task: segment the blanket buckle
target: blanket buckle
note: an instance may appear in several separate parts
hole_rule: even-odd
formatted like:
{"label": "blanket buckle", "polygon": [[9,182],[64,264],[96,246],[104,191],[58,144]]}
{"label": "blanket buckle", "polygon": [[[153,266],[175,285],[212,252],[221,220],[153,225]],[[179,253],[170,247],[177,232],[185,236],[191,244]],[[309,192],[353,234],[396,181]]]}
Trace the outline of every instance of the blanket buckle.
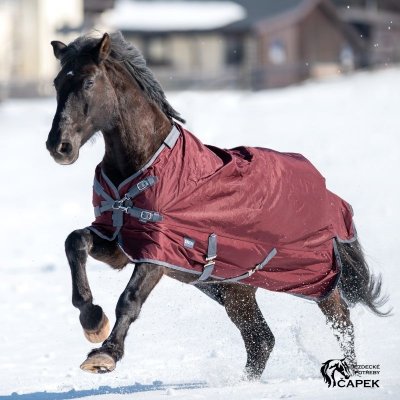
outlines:
{"label": "blanket buckle", "polygon": [[120,210],[123,212],[128,213],[130,207],[129,205],[127,206],[124,205],[125,201],[129,201],[131,199],[126,194],[123,199],[119,200],[115,200],[113,204],[112,205],[112,209],[115,210]]}
{"label": "blanket buckle", "polygon": [[145,210],[144,210],[140,212],[140,217],[139,219],[144,222],[151,220],[153,216],[153,213]]}
{"label": "blanket buckle", "polygon": [[206,263],[203,268],[209,267],[210,266],[214,266],[216,262],[216,260],[215,262],[216,256],[211,256],[213,257],[206,257],[205,259]]}
{"label": "blanket buckle", "polygon": [[217,234],[213,233],[209,235],[207,253],[205,257],[206,262],[203,266],[203,270],[201,274],[197,280],[191,284],[202,283],[208,279],[212,274],[216,263],[217,253]]}

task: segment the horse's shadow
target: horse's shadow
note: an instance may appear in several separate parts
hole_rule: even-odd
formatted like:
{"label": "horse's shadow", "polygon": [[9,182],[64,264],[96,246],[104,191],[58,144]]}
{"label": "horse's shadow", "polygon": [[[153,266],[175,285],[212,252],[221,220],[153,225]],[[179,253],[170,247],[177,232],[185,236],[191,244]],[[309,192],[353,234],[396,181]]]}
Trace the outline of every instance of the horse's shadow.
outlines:
{"label": "horse's shadow", "polygon": [[170,389],[178,390],[204,388],[208,385],[204,382],[199,382],[175,384],[164,384],[158,381],[156,381],[151,384],[143,385],[139,383],[135,383],[134,385],[117,387],[114,388],[109,386],[101,386],[97,389],[77,390],[71,390],[67,392],[47,392],[47,391],[22,394],[12,393],[11,395],[1,396],[0,394],[0,400],[64,400],[80,398],[91,396],[110,394],[129,394],[154,391],[160,391]]}

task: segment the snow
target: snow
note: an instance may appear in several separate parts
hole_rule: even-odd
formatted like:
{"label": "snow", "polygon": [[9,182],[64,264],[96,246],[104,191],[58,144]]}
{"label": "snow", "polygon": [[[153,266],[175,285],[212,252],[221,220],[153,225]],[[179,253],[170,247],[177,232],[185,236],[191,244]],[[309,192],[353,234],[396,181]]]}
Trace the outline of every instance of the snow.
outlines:
{"label": "snow", "polygon": [[119,30],[147,31],[152,32],[163,31],[206,30],[218,28],[240,20],[246,16],[246,12],[244,8],[238,4],[230,1],[215,1],[206,3],[199,1],[191,2],[177,1],[171,2],[167,1],[141,2],[126,0],[119,0],[114,9],[106,12],[101,21],[106,25]]}
{"label": "snow", "polygon": [[[140,319],[134,323],[126,340],[126,355],[112,374],[92,375],[79,370],[79,366],[93,346],[84,339],[78,319],[78,311],[72,307],[70,275],[63,248],[64,239],[71,230],[88,225],[92,221],[91,188],[94,168],[103,155],[102,138],[82,148],[79,161],[71,166],[59,166],[51,159],[44,146],[55,109],[55,100],[30,100],[10,101],[0,104],[0,178],[3,183],[0,201],[2,212],[0,275],[0,312],[2,329],[0,333],[0,400],[44,400],[80,398],[101,400],[120,399],[216,399],[220,400],[267,399],[397,399],[400,395],[399,350],[400,346],[399,321],[396,310],[400,305],[398,258],[400,186],[397,173],[400,156],[399,114],[400,94],[400,69],[393,68],[372,73],[366,72],[322,82],[312,82],[292,88],[255,93],[245,92],[191,92],[169,93],[169,99],[188,121],[187,126],[205,142],[227,147],[245,144],[303,153],[316,165],[326,178],[328,187],[353,204],[358,232],[373,270],[383,274],[385,290],[391,295],[391,305],[395,307],[395,316],[384,319],[376,317],[358,305],[351,311],[356,333],[356,349],[360,362],[381,364],[380,389],[329,389],[323,381],[319,371],[321,362],[341,356],[338,345],[315,304],[292,296],[264,291],[257,292],[260,306],[276,338],[276,345],[260,383],[238,382],[246,359],[245,351],[239,334],[221,307],[192,287],[164,278],[144,304]],[[115,305],[132,272],[132,265],[118,273],[95,261],[89,261],[88,275],[95,298],[113,323]]]}

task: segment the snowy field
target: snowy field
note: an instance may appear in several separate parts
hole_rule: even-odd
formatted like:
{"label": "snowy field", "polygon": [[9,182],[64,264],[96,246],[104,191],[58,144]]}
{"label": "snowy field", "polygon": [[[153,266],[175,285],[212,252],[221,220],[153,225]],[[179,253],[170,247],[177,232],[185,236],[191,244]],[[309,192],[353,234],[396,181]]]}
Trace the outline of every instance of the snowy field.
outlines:
{"label": "snowy field", "polygon": [[[400,305],[400,264],[399,260],[400,188],[398,175],[400,158],[400,69],[394,68],[372,73],[362,73],[321,83],[310,83],[287,89],[256,93],[239,92],[171,93],[169,99],[188,121],[187,126],[205,142],[223,147],[246,144],[302,153],[312,161],[327,179],[328,187],[353,205],[358,231],[372,268],[383,274],[385,290],[390,294],[395,316],[384,319],[376,317],[360,306],[352,310],[359,363],[381,364],[380,389],[328,389],[319,372],[321,362],[341,356],[339,348],[314,303],[287,295],[258,291],[258,302],[276,337],[276,345],[260,383],[240,383],[239,379],[245,362],[245,352],[239,333],[224,314],[224,309],[193,288],[164,278],[144,306],[139,320],[132,326],[126,341],[126,355],[112,374],[93,375],[80,371],[79,366],[93,346],[84,339],[78,319],[78,311],[72,307],[70,275],[63,248],[64,239],[73,229],[89,225],[92,219],[91,190],[94,167],[101,160],[103,149],[102,138],[83,148],[78,162],[71,166],[56,166],[44,147],[55,109],[55,100],[10,101],[0,104],[0,178],[3,183],[0,200],[2,212],[0,274],[0,400],[129,399],[219,399],[223,400],[264,399],[400,399],[399,347],[400,343],[398,309]],[[90,261],[88,272],[96,303],[100,304],[113,322],[115,304],[132,271],[132,265],[118,273],[97,262]]]}

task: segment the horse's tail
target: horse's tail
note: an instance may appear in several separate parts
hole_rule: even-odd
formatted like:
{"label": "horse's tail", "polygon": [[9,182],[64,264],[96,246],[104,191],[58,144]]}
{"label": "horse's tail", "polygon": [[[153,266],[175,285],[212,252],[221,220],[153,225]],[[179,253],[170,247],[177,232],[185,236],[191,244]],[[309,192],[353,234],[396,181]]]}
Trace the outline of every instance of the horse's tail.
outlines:
{"label": "horse's tail", "polygon": [[387,311],[381,311],[380,308],[388,302],[388,295],[381,295],[382,285],[382,279],[381,275],[375,276],[371,273],[358,240],[350,243],[346,243],[338,242],[338,248],[342,265],[342,272],[339,284],[340,291],[349,305],[353,306],[357,303],[361,303],[367,307],[375,314],[379,316],[387,316],[391,315],[391,308]]}

